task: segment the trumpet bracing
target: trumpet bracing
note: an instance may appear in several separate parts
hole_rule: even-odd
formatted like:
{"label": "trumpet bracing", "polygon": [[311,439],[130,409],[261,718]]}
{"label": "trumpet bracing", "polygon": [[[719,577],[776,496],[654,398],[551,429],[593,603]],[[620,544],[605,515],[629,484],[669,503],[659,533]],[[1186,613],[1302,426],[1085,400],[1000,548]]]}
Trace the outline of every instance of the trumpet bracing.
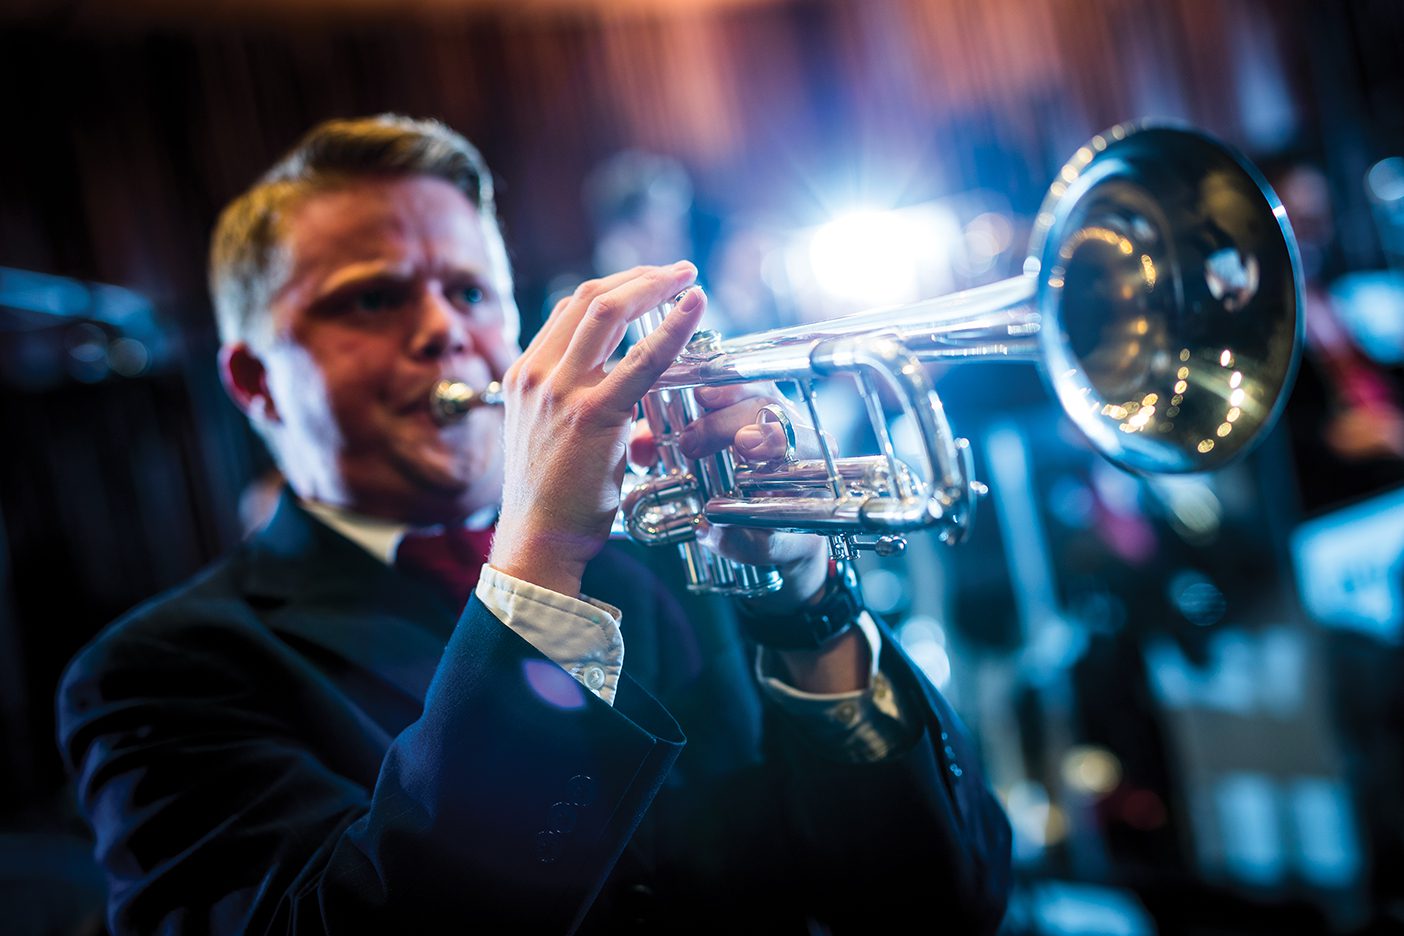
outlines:
{"label": "trumpet bracing", "polygon": [[[953,434],[923,365],[928,362],[1017,361],[1037,363],[1065,412],[1101,454],[1130,471],[1179,473],[1217,469],[1247,451],[1280,414],[1297,367],[1303,335],[1300,260],[1282,204],[1250,162],[1221,142],[1185,126],[1146,123],[1120,125],[1094,137],[1063,166],[1038,211],[1023,275],[958,294],[725,340],[714,332],[700,332],[642,401],[644,415],[658,445],[659,463],[623,497],[622,526],[637,542],[679,545],[692,589],[754,596],[781,587],[778,572],[725,560],[694,542],[699,521],[828,535],[833,556],[850,559],[858,549],[900,552],[905,532],[932,527],[949,544],[965,537],[983,486],[973,478],[970,445]],[[818,430],[813,381],[840,373],[852,376],[867,405],[881,454],[840,458],[819,431],[820,459],[788,457],[760,465],[738,464],[728,450],[698,461],[682,457],[676,438],[699,411],[690,391],[698,386],[758,381],[793,383]],[[478,391],[443,380],[433,394],[441,420],[456,419],[473,406],[501,402],[500,387]],[[878,399],[880,388],[895,398],[917,432],[915,465],[897,458]],[[635,322],[635,338],[649,333],[668,311],[667,303]],[[781,407],[760,414],[791,428]]]}

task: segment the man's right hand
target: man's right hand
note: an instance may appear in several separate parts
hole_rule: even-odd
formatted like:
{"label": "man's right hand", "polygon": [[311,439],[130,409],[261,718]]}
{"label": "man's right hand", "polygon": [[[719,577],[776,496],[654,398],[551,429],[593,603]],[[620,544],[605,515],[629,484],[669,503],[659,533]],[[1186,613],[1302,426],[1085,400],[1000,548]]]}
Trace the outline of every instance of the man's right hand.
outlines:
{"label": "man's right hand", "polygon": [[[691,288],[698,271],[684,260],[670,267],[641,267],[584,283],[556,306],[538,334],[505,375],[504,480],[503,501],[490,561],[497,570],[572,597],[578,595],[584,566],[604,546],[619,505],[629,433],[637,403],[683,349],[695,331],[707,304],[702,289]],[[622,340],[630,322],[686,289],[687,293],[659,327],[636,346],[608,373],[604,366]]]}

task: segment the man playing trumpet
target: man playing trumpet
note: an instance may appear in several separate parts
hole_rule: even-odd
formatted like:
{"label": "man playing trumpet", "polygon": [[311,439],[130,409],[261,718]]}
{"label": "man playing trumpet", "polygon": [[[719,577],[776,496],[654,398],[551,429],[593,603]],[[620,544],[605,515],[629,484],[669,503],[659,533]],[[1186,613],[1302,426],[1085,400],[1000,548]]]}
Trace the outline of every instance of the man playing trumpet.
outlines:
{"label": "man playing trumpet", "polygon": [[[268,443],[289,484],[269,525],[193,582],[130,613],[84,649],[67,671],[59,696],[60,734],[110,882],[109,921],[114,932],[608,931],[869,931],[918,911],[944,932],[991,932],[1001,918],[1008,879],[1008,831],[954,714],[831,572],[819,537],[707,531],[709,543],[728,556],[780,566],[787,585],[735,612],[724,600],[691,597],[624,547],[608,545],[636,404],[695,331],[707,304],[690,263],[633,269],[580,285],[519,354],[511,277],[486,168],[471,144],[437,123],[387,116],[322,124],[221,216],[210,264],[226,388]],[[775,458],[785,442],[752,424],[774,391],[753,386],[699,389],[704,412],[682,440],[693,458],[732,446],[742,458]],[[506,402],[444,426],[430,409],[430,387],[447,376],[477,387],[501,379]],[[678,296],[664,324],[607,370],[630,320]]]}

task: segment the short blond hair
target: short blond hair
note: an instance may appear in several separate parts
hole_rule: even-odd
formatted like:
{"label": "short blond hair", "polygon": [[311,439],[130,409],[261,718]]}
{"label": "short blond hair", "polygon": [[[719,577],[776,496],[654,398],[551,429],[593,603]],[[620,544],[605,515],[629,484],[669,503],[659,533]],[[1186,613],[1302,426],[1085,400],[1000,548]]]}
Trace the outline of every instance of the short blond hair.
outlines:
{"label": "short blond hair", "polygon": [[424,175],[446,180],[461,191],[485,219],[496,223],[492,176],[479,151],[465,138],[438,121],[384,114],[365,118],[328,120],[314,127],[298,144],[244,193],[229,204],[220,215],[211,240],[209,283],[221,340],[226,344],[245,342],[258,347],[271,338],[270,302],[282,273],[283,222],[289,211],[309,195],[341,187],[363,177]]}

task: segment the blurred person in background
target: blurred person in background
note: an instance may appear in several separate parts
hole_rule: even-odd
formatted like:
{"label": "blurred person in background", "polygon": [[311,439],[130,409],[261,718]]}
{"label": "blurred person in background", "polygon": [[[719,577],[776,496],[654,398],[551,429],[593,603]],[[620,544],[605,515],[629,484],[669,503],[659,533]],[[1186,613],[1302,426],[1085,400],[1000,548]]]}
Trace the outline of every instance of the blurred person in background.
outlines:
{"label": "blurred person in background", "polygon": [[[826,561],[820,537],[706,531],[723,553],[781,567],[787,586],[773,595],[740,604],[688,595],[676,569],[651,570],[630,548],[608,544],[636,402],[687,341],[707,305],[690,263],[639,266],[580,285],[519,353],[513,288],[486,167],[469,142],[436,122],[385,116],[323,124],[223,213],[214,237],[211,271],[226,388],[269,445],[288,485],[267,525],[196,580],[135,610],[97,637],[71,664],[59,689],[59,734],[109,882],[108,920],[114,932],[370,932],[475,927],[491,932],[758,932],[873,931],[914,917],[946,932],[990,933],[1000,922],[1008,883],[1009,831],[954,712],[866,612],[844,570]],[[698,391],[705,413],[683,438],[691,457],[733,446],[742,457],[774,458],[783,442],[751,424],[774,388],[751,386]],[[479,387],[500,378],[507,401],[443,426],[431,414],[430,388],[445,376]],[[628,321],[679,296],[664,325],[606,371]],[[652,440],[635,434],[631,454],[645,459]]]}
{"label": "blurred person in background", "polygon": [[1395,375],[1366,355],[1348,328],[1329,289],[1331,279],[1330,260],[1336,244],[1329,183],[1322,171],[1307,164],[1295,164],[1280,172],[1274,183],[1298,239],[1305,279],[1306,352],[1288,415],[1305,513],[1312,514],[1330,506],[1363,497],[1404,482],[1404,401]]}
{"label": "blurred person in background", "polygon": [[778,275],[774,268],[783,263],[784,243],[776,228],[759,220],[744,218],[730,221],[722,227],[711,251],[707,265],[710,271],[709,304],[714,327],[720,329],[725,337],[741,336],[792,324],[794,319],[792,296],[776,290],[772,282]]}
{"label": "blurred person in background", "polygon": [[592,170],[583,183],[582,198],[597,233],[592,258],[597,273],[604,275],[643,264],[665,264],[680,256],[694,256],[692,230],[694,188],[688,172],[676,159],[632,149],[611,155]]}

